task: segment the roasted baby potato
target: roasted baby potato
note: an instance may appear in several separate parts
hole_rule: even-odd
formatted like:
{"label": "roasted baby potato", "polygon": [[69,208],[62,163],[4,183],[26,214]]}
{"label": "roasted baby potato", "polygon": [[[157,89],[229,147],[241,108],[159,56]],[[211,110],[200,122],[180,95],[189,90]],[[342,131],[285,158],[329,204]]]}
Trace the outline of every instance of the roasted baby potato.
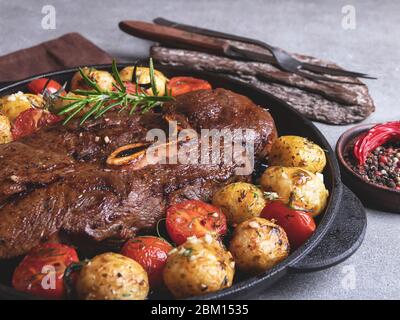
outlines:
{"label": "roasted baby potato", "polygon": [[314,217],[321,213],[326,206],[329,193],[324,184],[322,174],[319,173],[315,174],[302,168],[290,167],[273,166],[265,170],[260,180],[261,187],[266,191],[277,193],[281,201],[289,205],[295,209],[306,210]]}
{"label": "roasted baby potato", "polygon": [[[54,110],[52,111],[56,112],[59,111],[68,105],[74,102],[73,98],[83,97],[83,96],[75,94],[71,92],[70,92],[66,94],[63,99],[61,98],[57,98],[52,106]],[[70,98],[72,99],[67,99]]]}
{"label": "roasted baby potato", "polygon": [[[167,79],[160,71],[154,69],[154,77],[157,90],[157,95],[161,96],[165,94],[165,90]],[[150,69],[147,67],[137,67],[137,80],[138,84],[146,84],[150,83]],[[129,65],[120,71],[120,76],[122,81],[133,82],[132,80],[134,67]],[[150,95],[155,95],[151,88],[146,90],[146,93]]]}
{"label": "roasted baby potato", "polygon": [[234,262],[232,256],[217,239],[208,234],[201,238],[191,237],[183,244],[170,252],[163,274],[164,282],[175,297],[180,298],[195,296],[217,291],[231,286],[234,274]]}
{"label": "roasted baby potato", "polygon": [[326,164],[326,157],[322,148],[305,138],[297,136],[281,136],[274,142],[269,158],[269,164],[273,166],[299,167],[314,173],[318,172],[322,172]]}
{"label": "roasted baby potato", "polygon": [[18,116],[22,112],[33,107],[42,108],[44,105],[43,97],[40,95],[29,94],[25,94],[21,92],[17,92],[17,93],[6,96],[0,98],[0,110],[3,115],[7,116],[12,123]]}
{"label": "roasted baby potato", "polygon": [[12,141],[11,126],[9,119],[4,115],[0,113],[0,144],[4,144]]}
{"label": "roasted baby potato", "polygon": [[285,231],[279,226],[268,220],[259,217],[255,217],[241,223],[235,228],[232,240],[231,240],[229,249],[232,254],[237,265],[242,271],[254,274],[263,272],[271,268],[286,258],[289,253],[289,242]]}
{"label": "roasted baby potato", "polygon": [[[76,101],[71,98],[82,97],[84,97],[82,95],[78,95],[71,92],[69,92],[64,96],[65,100],[60,98],[56,99],[52,106],[52,109],[53,113],[57,113],[68,105]],[[92,103],[87,105],[86,105],[81,111],[76,114],[81,117],[85,115],[86,113],[90,111],[94,104]],[[75,110],[74,110],[67,113],[69,114],[75,111]],[[72,99],[67,99],[70,98]]]}
{"label": "roasted baby potato", "polygon": [[[97,84],[101,91],[112,91],[114,87],[113,88],[113,83],[115,83],[115,79],[113,77],[109,72],[102,70],[97,70],[94,68],[90,68],[86,67],[82,69],[84,74],[91,80]],[[85,81],[82,77],[79,71],[73,75],[71,82],[71,90],[81,89],[84,90],[93,90]]]}
{"label": "roasted baby potato", "polygon": [[238,182],[227,185],[215,193],[211,202],[216,206],[221,208],[226,216],[229,223],[232,225],[240,223],[248,219],[259,215],[266,204],[266,200],[264,198],[262,190],[251,184],[243,182]]}
{"label": "roasted baby potato", "polygon": [[105,253],[95,257],[86,264],[80,272],[76,285],[76,290],[79,298],[87,300],[142,300],[147,297],[149,290],[149,284],[147,274],[140,264],[133,260],[120,254],[112,253]]}

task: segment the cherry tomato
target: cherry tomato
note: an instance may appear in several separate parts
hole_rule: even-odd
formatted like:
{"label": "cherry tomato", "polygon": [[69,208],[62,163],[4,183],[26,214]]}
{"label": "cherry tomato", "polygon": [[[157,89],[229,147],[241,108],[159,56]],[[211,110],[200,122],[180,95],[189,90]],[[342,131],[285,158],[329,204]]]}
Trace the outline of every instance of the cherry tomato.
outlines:
{"label": "cherry tomato", "polygon": [[141,90],[140,86],[136,86],[136,84],[131,82],[124,82],[124,84],[126,88],[127,93],[134,94],[137,92],[137,88],[139,93],[143,91]]}
{"label": "cherry tomato", "polygon": [[58,299],[63,298],[65,294],[64,279],[64,272],[69,265],[75,262],[80,262],[75,249],[68,246],[56,243],[45,243],[31,250],[17,267],[14,272],[12,280],[13,287],[17,290],[30,293],[41,297]]}
{"label": "cherry tomato", "polygon": [[172,96],[177,96],[188,92],[200,90],[205,89],[205,90],[212,89],[210,83],[204,80],[198,79],[191,77],[174,77],[169,80],[167,87],[169,92],[170,90]]}
{"label": "cherry tomato", "polygon": [[22,112],[18,116],[13,123],[11,131],[14,141],[21,138],[32,134],[41,128],[45,126],[53,124],[58,122],[62,120],[62,117],[53,114],[47,111],[40,109],[32,108]]}
{"label": "cherry tomato", "polygon": [[295,249],[301,246],[312,235],[316,228],[316,225],[313,218],[305,211],[297,210],[291,208],[287,205],[280,201],[272,201],[266,205],[262,212],[260,216],[263,218],[270,220],[274,219],[278,225],[279,225],[284,229],[287,234],[291,247]]}
{"label": "cherry tomato", "polygon": [[[138,91],[140,94],[142,91],[142,90],[140,86],[136,86],[136,84],[132,82],[126,81],[123,82],[126,89],[126,92],[130,94],[134,94]],[[115,87],[113,87],[112,91],[117,91],[117,88]]]}
{"label": "cherry tomato", "polygon": [[27,86],[28,90],[32,93],[36,94],[40,94],[43,93],[44,89],[48,90],[49,92],[54,93],[60,90],[62,87],[58,82],[54,80],[50,80],[47,78],[38,78],[40,79],[35,79],[30,82]]}
{"label": "cherry tomato", "polygon": [[152,287],[159,287],[163,282],[163,270],[168,256],[168,252],[172,250],[173,248],[168,242],[160,238],[152,236],[144,236],[140,237],[137,237],[126,242],[121,251],[122,254],[138,262],[146,271],[149,277],[149,282]]}
{"label": "cherry tomato", "polygon": [[219,208],[207,203],[197,200],[188,200],[181,203],[173,205],[167,210],[166,219],[166,226],[168,234],[175,243],[179,245],[185,242],[187,238],[192,236],[201,237],[208,233],[214,235],[223,235],[226,233],[227,229],[226,217]]}

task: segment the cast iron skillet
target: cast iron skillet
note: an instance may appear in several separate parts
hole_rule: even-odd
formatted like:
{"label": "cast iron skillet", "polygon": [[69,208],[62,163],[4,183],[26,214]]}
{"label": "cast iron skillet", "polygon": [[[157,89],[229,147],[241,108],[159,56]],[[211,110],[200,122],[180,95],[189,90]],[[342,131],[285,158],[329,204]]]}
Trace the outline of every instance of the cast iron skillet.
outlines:
{"label": "cast iron skillet", "polygon": [[[156,67],[169,77],[181,75],[195,76],[207,80],[215,87],[222,87],[244,95],[248,97],[261,106],[268,108],[274,119],[280,135],[292,134],[307,137],[319,145],[326,151],[327,159],[327,165],[323,173],[326,185],[330,193],[329,201],[325,212],[318,217],[318,228],[312,237],[302,246],[290,254],[288,258],[267,272],[253,277],[247,277],[239,276],[232,287],[218,292],[195,298],[200,299],[249,298],[253,297],[289,272],[308,272],[324,269],[339,263],[353,254],[361,244],[363,240],[367,223],[364,208],[356,196],[341,183],[339,167],[333,151],[328,143],[321,133],[312,123],[283,101],[254,88],[231,79],[227,76],[202,72],[194,72],[183,69],[163,66]],[[0,297],[15,299],[34,299],[31,295],[15,291],[10,285],[10,280],[15,263],[0,263],[0,273],[6,276],[0,276]],[[50,77],[62,83],[69,81],[77,68],[46,74],[30,78],[7,86],[0,90],[0,96],[19,91],[26,91],[26,84],[36,77]],[[160,299],[171,299],[169,294],[159,294],[152,297]],[[102,65],[95,68],[110,70],[110,65]],[[120,63],[119,68],[126,66]]]}

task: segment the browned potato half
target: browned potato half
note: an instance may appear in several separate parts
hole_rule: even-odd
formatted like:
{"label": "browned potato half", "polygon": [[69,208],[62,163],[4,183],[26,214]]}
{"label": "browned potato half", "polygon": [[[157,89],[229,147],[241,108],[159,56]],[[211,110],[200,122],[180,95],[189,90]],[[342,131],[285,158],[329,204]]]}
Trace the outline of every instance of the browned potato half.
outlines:
{"label": "browned potato half", "polygon": [[227,218],[228,223],[232,225],[240,223],[248,219],[259,215],[266,204],[266,200],[264,198],[263,191],[257,187],[251,184],[243,182],[238,182],[227,185],[215,193],[211,202],[222,209]]}
{"label": "browned potato half", "polygon": [[326,164],[326,158],[325,153],[322,148],[305,138],[298,136],[281,136],[273,144],[269,157],[269,162],[271,166],[299,167],[305,169],[314,173],[318,172],[322,172]]}
{"label": "browned potato half", "polygon": [[[83,96],[75,94],[71,92],[68,92],[64,97],[64,99],[58,98],[55,102],[53,106],[54,110],[57,111],[61,110],[69,104],[73,103],[76,100],[73,100],[74,98],[83,97]],[[70,99],[67,98],[72,98]]]}
{"label": "browned potato half", "polygon": [[287,236],[285,232],[281,227],[266,219],[255,217],[241,223],[235,228],[233,237],[230,243],[229,249],[232,254],[237,265],[242,271],[254,274],[263,272],[271,268],[286,258],[289,253],[289,244]]}
{"label": "browned potato half", "polygon": [[[55,113],[59,112],[61,110],[66,107],[70,104],[76,101],[77,100],[72,100],[75,98],[80,97],[78,98],[82,98],[85,96],[75,94],[71,92],[68,92],[64,97],[64,99],[59,98],[55,100],[55,101],[52,107],[52,111]],[[93,106],[93,104],[90,104],[86,106],[76,115],[79,116],[84,116]],[[72,113],[74,110],[70,112]],[[72,99],[67,99],[70,98]]]}
{"label": "browned potato half", "polygon": [[[165,94],[165,87],[167,82],[167,78],[158,70],[154,70],[154,77],[157,90],[157,95],[161,96]],[[137,67],[137,78],[138,84],[146,84],[150,83],[150,69],[147,67]],[[122,81],[132,82],[133,73],[134,67],[129,65],[120,71],[120,76]],[[154,95],[154,94],[151,88],[146,90],[146,93],[150,95]]]}
{"label": "browned potato half", "polygon": [[167,287],[175,297],[180,298],[195,296],[217,291],[231,286],[234,274],[234,262],[231,254],[224,248],[222,244],[210,235],[200,238],[191,237],[183,244],[170,252],[163,274],[164,281]]}
{"label": "browned potato half", "polygon": [[9,119],[4,114],[3,116],[0,112],[0,144],[4,144],[12,141],[11,126]]}
{"label": "browned potato half", "polygon": [[147,297],[149,290],[149,286],[148,277],[146,272],[139,263],[129,258],[119,254],[113,253],[105,253],[95,257],[86,264],[80,272],[76,286],[77,294],[80,299],[91,300],[142,300]]}
{"label": "browned potato half", "polygon": [[288,203],[294,208],[309,211],[312,216],[315,217],[323,211],[326,205],[329,194],[328,190],[325,187],[322,174],[319,173],[315,174],[302,168],[274,166],[268,168],[261,177],[260,183],[263,190],[277,193],[279,197],[283,202]]}
{"label": "browned potato half", "polygon": [[17,92],[17,93],[5,96],[0,99],[0,110],[3,115],[7,116],[12,123],[18,116],[22,112],[33,107],[42,108],[44,105],[43,97],[40,95],[29,94],[25,94],[21,92]]}
{"label": "browned potato half", "polygon": [[[101,91],[113,91],[113,84],[115,81],[113,77],[109,72],[101,70],[97,70],[94,68],[90,68],[86,67],[82,69],[84,73],[87,77],[98,85]],[[92,88],[87,85],[85,81],[82,77],[79,71],[74,74],[74,75],[71,81],[71,90],[81,89],[84,90],[91,90]]]}

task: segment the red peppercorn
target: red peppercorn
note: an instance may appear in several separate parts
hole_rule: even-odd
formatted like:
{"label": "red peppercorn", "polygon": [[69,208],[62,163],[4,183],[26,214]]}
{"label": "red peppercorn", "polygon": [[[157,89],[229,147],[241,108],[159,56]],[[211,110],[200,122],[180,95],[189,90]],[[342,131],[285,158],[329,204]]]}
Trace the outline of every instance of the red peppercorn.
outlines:
{"label": "red peppercorn", "polygon": [[387,160],[388,160],[386,156],[381,155],[379,158],[379,163],[382,164],[387,164]]}

